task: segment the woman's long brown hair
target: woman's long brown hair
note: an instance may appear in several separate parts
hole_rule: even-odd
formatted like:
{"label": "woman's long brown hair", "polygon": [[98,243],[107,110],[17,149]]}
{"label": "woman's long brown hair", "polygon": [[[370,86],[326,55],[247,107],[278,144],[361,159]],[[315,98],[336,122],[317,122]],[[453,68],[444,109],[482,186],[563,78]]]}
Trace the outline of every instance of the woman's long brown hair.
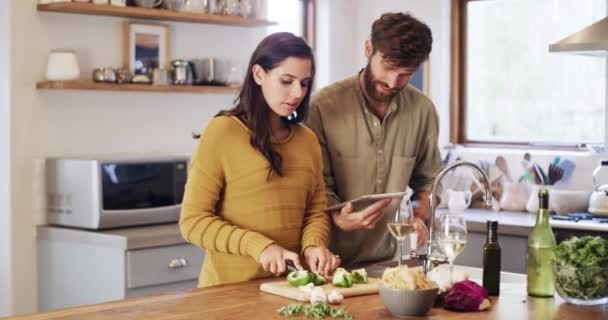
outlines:
{"label": "woman's long brown hair", "polygon": [[225,115],[235,116],[245,123],[252,132],[250,140],[251,145],[267,159],[270,165],[268,179],[275,171],[279,176],[283,175],[281,155],[273,149],[270,139],[271,135],[269,122],[271,110],[266,101],[259,85],[254,81],[252,68],[255,64],[260,65],[267,73],[276,67],[287,58],[293,57],[310,59],[312,67],[311,78],[305,97],[297,108],[293,117],[281,119],[289,125],[299,123],[305,119],[308,113],[310,96],[315,72],[315,64],[312,49],[302,38],[286,32],[272,34],[263,39],[253,53],[249,62],[246,75],[238,97],[234,101],[234,109],[220,111],[216,116]]}

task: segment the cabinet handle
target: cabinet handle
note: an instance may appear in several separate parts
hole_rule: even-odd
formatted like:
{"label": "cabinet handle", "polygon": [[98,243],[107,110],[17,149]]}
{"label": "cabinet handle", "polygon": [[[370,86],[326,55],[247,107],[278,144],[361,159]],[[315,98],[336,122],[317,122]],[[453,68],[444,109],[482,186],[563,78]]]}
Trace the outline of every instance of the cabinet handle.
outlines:
{"label": "cabinet handle", "polygon": [[177,269],[182,268],[188,266],[188,263],[186,259],[184,258],[175,258],[177,259],[173,259],[169,262],[168,267],[170,269]]}

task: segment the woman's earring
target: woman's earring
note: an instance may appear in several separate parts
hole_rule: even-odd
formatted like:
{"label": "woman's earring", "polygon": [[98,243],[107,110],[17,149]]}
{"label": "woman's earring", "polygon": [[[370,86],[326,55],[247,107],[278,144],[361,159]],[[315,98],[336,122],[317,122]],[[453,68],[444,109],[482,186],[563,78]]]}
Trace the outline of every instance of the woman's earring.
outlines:
{"label": "woman's earring", "polygon": [[287,120],[292,121],[296,120],[298,115],[297,111],[293,110],[295,111],[290,115],[287,118]]}

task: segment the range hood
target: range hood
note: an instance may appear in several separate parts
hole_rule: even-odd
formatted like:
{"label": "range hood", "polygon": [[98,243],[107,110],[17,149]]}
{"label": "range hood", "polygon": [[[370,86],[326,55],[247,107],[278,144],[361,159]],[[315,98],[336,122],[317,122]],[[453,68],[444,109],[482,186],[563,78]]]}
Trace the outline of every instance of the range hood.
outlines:
{"label": "range hood", "polygon": [[549,45],[549,52],[566,52],[587,55],[604,57],[608,56],[608,16],[587,27],[561,40],[554,44]]}

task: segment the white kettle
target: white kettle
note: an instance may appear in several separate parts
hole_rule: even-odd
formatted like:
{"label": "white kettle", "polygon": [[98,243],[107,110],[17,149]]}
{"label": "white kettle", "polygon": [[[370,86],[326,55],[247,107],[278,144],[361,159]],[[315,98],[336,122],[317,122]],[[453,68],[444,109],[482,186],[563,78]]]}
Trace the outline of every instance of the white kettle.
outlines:
{"label": "white kettle", "polygon": [[600,162],[600,165],[594,170],[593,175],[594,191],[591,195],[589,201],[589,206],[588,211],[596,215],[603,215],[608,216],[608,184],[598,186],[597,179],[597,174],[601,171],[602,167],[608,166],[608,159]]}

